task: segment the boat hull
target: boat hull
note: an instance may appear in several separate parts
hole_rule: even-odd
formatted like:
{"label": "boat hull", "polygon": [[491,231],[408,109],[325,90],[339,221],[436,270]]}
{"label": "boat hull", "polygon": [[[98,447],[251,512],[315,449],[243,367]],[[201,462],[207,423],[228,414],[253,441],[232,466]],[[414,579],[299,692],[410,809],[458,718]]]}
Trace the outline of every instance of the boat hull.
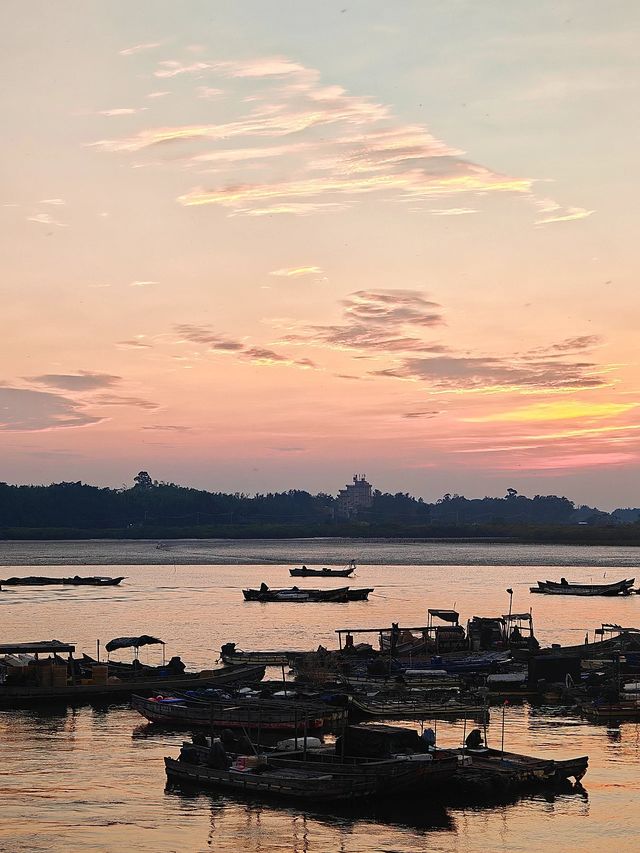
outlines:
{"label": "boat hull", "polygon": [[22,707],[35,704],[59,702],[69,704],[79,704],[97,701],[119,701],[141,692],[154,692],[172,690],[186,690],[242,682],[259,682],[264,676],[265,670],[263,666],[240,666],[227,668],[198,675],[175,678],[158,678],[124,681],[99,685],[91,684],[83,684],[54,687],[32,687],[20,686],[10,687],[4,686],[0,687],[0,708]]}
{"label": "boat hull", "polygon": [[626,595],[630,594],[636,578],[624,580],[610,584],[565,584],[549,581],[538,581],[537,587],[530,587],[530,592],[534,593],[543,594],[590,596],[605,596]]}

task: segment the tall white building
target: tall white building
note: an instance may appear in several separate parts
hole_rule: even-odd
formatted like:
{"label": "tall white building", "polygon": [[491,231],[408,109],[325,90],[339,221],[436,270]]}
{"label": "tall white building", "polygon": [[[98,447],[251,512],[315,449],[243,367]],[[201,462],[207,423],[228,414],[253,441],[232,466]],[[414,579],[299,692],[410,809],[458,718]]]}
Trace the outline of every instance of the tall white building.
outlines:
{"label": "tall white building", "polygon": [[353,476],[353,483],[348,485],[339,491],[337,499],[337,505],[336,509],[338,514],[348,517],[356,516],[360,510],[369,508],[373,501],[372,490],[372,486],[367,482],[364,474],[360,475],[357,474]]}

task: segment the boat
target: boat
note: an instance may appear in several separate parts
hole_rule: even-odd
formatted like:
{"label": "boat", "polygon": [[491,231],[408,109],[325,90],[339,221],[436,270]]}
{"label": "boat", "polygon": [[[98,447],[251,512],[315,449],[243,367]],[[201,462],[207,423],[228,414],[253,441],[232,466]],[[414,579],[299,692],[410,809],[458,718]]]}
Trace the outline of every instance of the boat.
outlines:
{"label": "boat", "polygon": [[[192,672],[172,671],[169,665],[150,672],[133,664],[127,673],[115,677],[109,674],[109,662],[85,664],[79,659],[74,659],[75,644],[52,640],[30,643],[0,644],[0,672],[0,709],[34,704],[59,702],[72,704],[95,701],[121,701],[136,693],[157,693],[162,690],[180,690],[236,683],[253,683],[261,681],[265,673],[265,667],[244,665]],[[41,660],[40,654],[48,654],[53,656]],[[68,661],[61,658],[62,654],[69,654]]]}
{"label": "boat", "polygon": [[[440,785],[442,780],[452,777],[457,767],[457,757],[453,753],[437,755],[427,752],[416,733],[412,733],[417,749],[409,754],[390,754],[389,749],[383,755],[363,756],[355,754],[345,747],[354,742],[353,730],[360,727],[349,726],[333,748],[307,749],[305,740],[301,739],[304,747],[295,751],[275,751],[253,756],[238,756],[227,770],[209,766],[215,759],[211,747],[183,744],[179,760],[165,758],[165,768],[170,781],[230,789],[253,794],[257,793],[314,802],[349,800],[421,790],[428,784]],[[395,729],[395,736],[402,736],[405,730]]]}
{"label": "boat", "polygon": [[77,575],[72,577],[62,577],[64,578],[42,576],[12,577],[0,580],[0,586],[34,586],[57,585],[67,585],[78,586],[82,585],[93,586],[118,586],[124,578],[123,576],[113,578],[111,577],[95,576],[83,577]]}
{"label": "boat", "polygon": [[318,577],[349,577],[356,569],[355,561],[351,560],[347,568],[343,569],[333,569],[325,567],[321,569],[311,569],[304,565],[300,568],[294,568],[289,570],[290,575],[296,577],[307,577],[311,576]]}
{"label": "boat", "polygon": [[271,602],[333,602],[343,603],[351,601],[358,601],[367,600],[370,593],[374,591],[373,588],[352,589],[348,587],[327,590],[313,589],[301,589],[296,586],[285,589],[270,589],[264,582],[259,589],[243,589],[243,594],[245,601]]}
{"label": "boat", "polygon": [[552,785],[565,782],[572,777],[578,784],[588,770],[588,756],[565,760],[560,760],[541,758],[490,748],[469,749],[465,747],[456,751],[462,758],[458,773],[463,780],[466,775],[471,780],[480,775],[488,782],[496,782],[505,787],[519,787]]}
{"label": "boat", "polygon": [[560,582],[548,581],[538,581],[536,587],[530,587],[530,592],[534,593],[568,595],[593,596],[603,596],[626,595],[631,594],[632,588],[636,578],[622,580],[607,584],[591,584],[569,583],[563,578]]}
{"label": "boat", "polygon": [[220,660],[227,665],[250,664],[261,664],[267,666],[287,666],[293,659],[307,652],[286,650],[278,651],[245,651],[237,649],[235,643],[231,642],[227,642],[221,647],[220,654]]}
{"label": "boat", "polygon": [[622,697],[613,702],[605,702],[595,701],[591,703],[585,704],[580,709],[583,716],[593,721],[622,720],[631,721],[636,720],[640,720],[640,701],[637,695],[635,698],[626,698]]}
{"label": "boat", "polygon": [[417,697],[410,694],[397,696],[383,694],[374,696],[362,695],[354,695],[350,697],[350,706],[364,715],[388,719],[394,718],[403,719],[454,719],[458,718],[477,719],[484,719],[489,715],[486,705],[477,703],[463,702],[458,697],[437,699],[428,695],[421,697]]}
{"label": "boat", "polygon": [[250,698],[237,694],[225,700],[206,698],[206,691],[201,698],[181,692],[172,694],[164,691],[162,695],[147,698],[133,694],[131,702],[131,707],[151,722],[166,726],[182,728],[203,727],[211,729],[236,729],[264,731],[289,731],[300,732],[334,726],[346,722],[346,710],[318,703],[302,702],[287,702],[276,699]]}
{"label": "boat", "polygon": [[595,629],[594,635],[599,638],[590,643],[585,639],[584,643],[566,646],[554,644],[550,647],[540,649],[538,655],[547,655],[581,657],[581,659],[600,658],[615,654],[640,651],[640,628],[626,627],[612,623],[602,623],[600,628]]}

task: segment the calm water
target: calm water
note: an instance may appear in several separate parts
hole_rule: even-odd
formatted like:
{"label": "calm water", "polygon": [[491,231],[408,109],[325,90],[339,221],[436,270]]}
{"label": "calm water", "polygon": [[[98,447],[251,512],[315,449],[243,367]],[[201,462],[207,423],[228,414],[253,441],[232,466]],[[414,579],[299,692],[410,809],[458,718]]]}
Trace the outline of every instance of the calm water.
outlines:
{"label": "calm water", "polygon": [[[459,853],[556,850],[623,851],[639,849],[640,727],[635,722],[613,727],[589,725],[559,706],[535,708],[525,704],[505,708],[507,749],[567,757],[589,753],[591,767],[583,783],[587,793],[532,797],[495,808],[444,807],[430,803],[390,815],[382,806],[317,812],[237,800],[227,796],[166,792],[162,757],[177,753],[182,734],[152,734],[124,704],[107,710],[89,706],[57,713],[0,712],[0,851],[210,851],[258,853],[285,851],[364,853],[371,851],[455,851]],[[77,543],[0,543],[0,559],[8,576],[17,565],[23,575],[55,562],[46,574],[75,574],[78,565],[106,565],[109,573],[128,576],[119,589],[76,588],[8,589],[0,594],[0,639],[7,642],[54,638],[76,642],[80,653],[121,634],[152,633],[166,640],[168,654],[180,654],[190,666],[211,666],[223,641],[234,640],[243,648],[335,646],[335,628],[425,623],[427,607],[455,607],[465,618],[507,612],[507,586],[514,589],[514,611],[532,609],[540,642],[579,642],[603,620],[640,625],[640,596],[617,599],[569,599],[529,595],[528,586],[539,578],[611,580],[634,575],[640,552],[633,549],[331,541],[307,540],[298,542],[180,542],[161,552],[154,543],[97,541]],[[266,581],[270,586],[289,585],[288,568],[296,564],[344,563],[353,556],[360,566],[351,585],[376,586],[369,602],[312,605],[243,603],[240,588]],[[441,745],[461,743],[462,724],[437,723]],[[494,709],[488,739],[498,745],[502,712]],[[343,583],[325,579],[298,579],[299,585],[333,586]],[[143,660],[158,662],[158,652],[143,649]],[[161,558],[166,565],[140,565]]]}

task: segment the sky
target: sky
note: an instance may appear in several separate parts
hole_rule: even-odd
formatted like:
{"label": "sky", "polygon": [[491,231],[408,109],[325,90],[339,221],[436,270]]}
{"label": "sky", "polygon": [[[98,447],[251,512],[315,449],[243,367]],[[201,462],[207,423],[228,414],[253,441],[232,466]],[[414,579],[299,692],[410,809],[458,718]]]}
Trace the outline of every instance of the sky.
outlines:
{"label": "sky", "polygon": [[101,0],[5,0],[0,11],[1,110],[0,238],[2,245],[0,411],[0,479],[17,484],[75,480],[121,488],[143,469],[155,479],[219,491],[264,492],[298,488],[335,494],[358,471],[382,491],[404,491],[432,500],[449,491],[476,497],[516,488],[521,494],[559,494],[602,508],[640,505],[640,368],[638,364],[638,124],[640,7],[636,2],[464,0],[342,1]]}

